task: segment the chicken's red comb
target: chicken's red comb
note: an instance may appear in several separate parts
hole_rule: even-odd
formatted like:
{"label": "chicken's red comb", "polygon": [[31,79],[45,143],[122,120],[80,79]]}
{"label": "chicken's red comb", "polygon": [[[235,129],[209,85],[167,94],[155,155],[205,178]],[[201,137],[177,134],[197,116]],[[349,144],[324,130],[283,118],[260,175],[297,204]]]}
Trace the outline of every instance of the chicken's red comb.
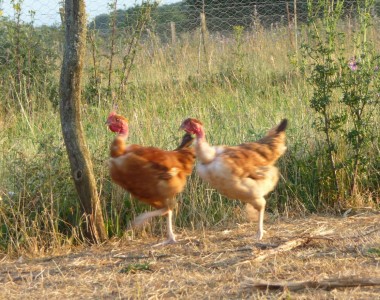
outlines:
{"label": "chicken's red comb", "polygon": [[120,119],[121,119],[126,122],[128,122],[128,119],[122,116],[117,114],[115,110],[114,110],[112,111],[111,111],[108,117],[109,118],[116,116]]}
{"label": "chicken's red comb", "polygon": [[112,110],[109,115],[109,117],[116,115],[116,111],[114,110]]}
{"label": "chicken's red comb", "polygon": [[182,122],[185,123],[196,123],[202,125],[203,125],[203,123],[197,119],[193,118],[187,118],[187,119]]}

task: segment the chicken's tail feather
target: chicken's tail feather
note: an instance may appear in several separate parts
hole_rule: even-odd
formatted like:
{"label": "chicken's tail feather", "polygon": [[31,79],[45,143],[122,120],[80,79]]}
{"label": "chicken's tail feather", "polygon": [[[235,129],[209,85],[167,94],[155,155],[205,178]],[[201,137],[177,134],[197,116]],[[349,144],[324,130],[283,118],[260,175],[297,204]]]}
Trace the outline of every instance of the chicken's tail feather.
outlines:
{"label": "chicken's tail feather", "polygon": [[277,125],[276,132],[279,133],[286,130],[288,123],[288,121],[285,117],[285,120],[284,118],[278,126]]}
{"label": "chicken's tail feather", "polygon": [[175,150],[175,151],[190,147],[194,139],[191,135],[192,134],[186,133],[185,133],[180,144]]}
{"label": "chicken's tail feather", "polygon": [[280,123],[280,124],[277,125],[270,130],[269,131],[267,135],[267,136],[271,137],[280,136],[278,135],[282,136],[282,134],[286,129],[288,124],[288,120],[287,119],[283,119]]}

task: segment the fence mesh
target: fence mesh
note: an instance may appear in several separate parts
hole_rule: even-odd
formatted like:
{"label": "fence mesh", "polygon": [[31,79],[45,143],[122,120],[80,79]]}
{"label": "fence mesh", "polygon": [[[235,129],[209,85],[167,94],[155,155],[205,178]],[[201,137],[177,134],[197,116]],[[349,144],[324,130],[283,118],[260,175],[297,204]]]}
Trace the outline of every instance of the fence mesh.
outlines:
{"label": "fence mesh", "polygon": [[[95,0],[97,1],[85,1],[89,23],[96,18],[98,28],[109,28],[109,15],[116,10],[118,14],[118,25],[124,25],[128,22],[128,18],[138,13],[138,9],[132,9],[145,3],[155,3],[160,4],[153,16],[160,28],[169,27],[171,22],[177,23],[180,31],[187,31],[195,28],[201,24],[200,13],[205,13],[209,30],[216,31],[228,30],[237,25],[244,26],[248,28],[252,27],[259,22],[267,27],[271,26],[288,25],[296,18],[301,22],[306,20],[307,14],[307,0],[290,1],[282,0],[275,1],[267,0],[243,0],[227,1],[207,0],[201,1],[197,0],[177,1],[173,0],[155,1]],[[15,7],[21,8],[21,19],[28,23],[33,22],[36,26],[47,25],[58,25],[62,22],[61,15],[64,1],[35,0],[1,0],[0,7],[3,16],[14,18],[17,14]],[[344,5],[348,13],[356,4],[356,0],[345,0]],[[380,5],[376,0],[374,10],[378,10]]]}
{"label": "fence mesh", "polygon": [[[99,94],[101,87],[109,91],[118,85],[122,91],[129,80],[157,81],[157,77],[149,76],[140,72],[142,68],[151,68],[155,63],[162,74],[158,77],[162,79],[174,78],[178,79],[205,73],[221,74],[228,70],[234,74],[250,63],[247,59],[254,47],[269,48],[261,59],[271,61],[285,59],[276,55],[276,43],[282,43],[281,47],[296,52],[300,45],[302,24],[307,20],[309,0],[288,1],[254,0],[217,1],[213,0],[187,0],[178,2],[170,0],[160,2],[148,1],[139,2],[116,0],[98,1],[85,1],[88,18],[88,35],[86,69],[89,97]],[[61,65],[63,42],[64,1],[22,0],[0,0],[0,36],[3,40],[0,44],[0,62],[4,67],[2,79],[14,75],[19,83],[23,81],[29,87]],[[354,19],[356,0],[346,0],[344,4],[344,16]],[[375,1],[372,12],[375,17],[380,10],[380,1]],[[57,93],[53,94],[54,83],[43,88],[53,89],[51,99],[57,99]],[[271,39],[275,42],[269,46],[265,44],[265,39]],[[314,13],[322,13],[323,7],[314,6],[321,10]]]}

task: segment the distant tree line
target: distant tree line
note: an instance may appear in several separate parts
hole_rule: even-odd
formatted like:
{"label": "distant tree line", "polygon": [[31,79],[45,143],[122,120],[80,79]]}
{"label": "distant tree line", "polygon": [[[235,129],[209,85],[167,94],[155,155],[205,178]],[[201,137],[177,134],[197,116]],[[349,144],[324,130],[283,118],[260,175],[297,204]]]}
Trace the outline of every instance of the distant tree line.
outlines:
{"label": "distant tree line", "polygon": [[[195,21],[188,18],[187,6],[182,2],[169,5],[164,5],[156,7],[153,11],[152,16],[152,27],[153,25],[158,32],[165,27],[171,22],[175,22],[179,31],[183,31],[188,29],[189,24]],[[96,16],[94,20],[88,24],[90,28],[99,30],[105,33],[109,31],[112,18],[116,19],[116,24],[117,28],[132,28],[138,21],[140,15],[141,5],[137,5],[124,11],[119,9],[109,14],[103,14]]]}

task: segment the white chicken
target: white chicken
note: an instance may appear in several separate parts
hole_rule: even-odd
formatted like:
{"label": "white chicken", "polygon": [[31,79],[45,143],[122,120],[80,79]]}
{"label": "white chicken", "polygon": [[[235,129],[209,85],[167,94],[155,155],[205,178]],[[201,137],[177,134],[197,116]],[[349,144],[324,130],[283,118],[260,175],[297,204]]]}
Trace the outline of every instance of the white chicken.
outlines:
{"label": "white chicken", "polygon": [[266,195],[274,189],[279,179],[279,173],[278,169],[275,165],[276,161],[284,154],[287,148],[285,144],[285,130],[287,126],[287,120],[283,119],[280,124],[270,130],[265,137],[255,142],[242,144],[237,146],[211,146],[206,140],[203,125],[199,120],[191,118],[184,120],[180,128],[191,134],[195,134],[196,138],[195,147],[196,156],[198,161],[197,167],[197,171],[200,177],[225,196],[232,199],[238,199],[255,208],[259,213],[257,239],[262,239],[264,233],[263,224],[266,201],[264,197]]}

